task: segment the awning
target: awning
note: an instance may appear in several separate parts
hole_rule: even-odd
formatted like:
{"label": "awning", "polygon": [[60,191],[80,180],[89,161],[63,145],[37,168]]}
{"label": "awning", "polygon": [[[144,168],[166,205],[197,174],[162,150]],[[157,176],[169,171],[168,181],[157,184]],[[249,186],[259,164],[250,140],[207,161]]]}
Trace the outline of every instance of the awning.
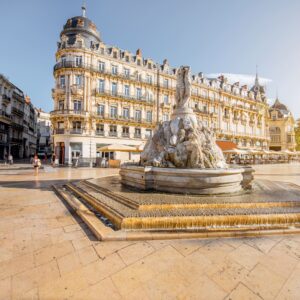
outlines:
{"label": "awning", "polygon": [[117,152],[115,151],[122,152],[139,152],[143,151],[137,148],[138,147],[124,145],[120,144],[113,144],[109,145],[98,148],[97,149],[98,152]]}
{"label": "awning", "polygon": [[237,146],[234,142],[228,141],[222,141],[217,140],[216,142],[219,147],[220,147],[222,151],[236,149],[237,147]]}

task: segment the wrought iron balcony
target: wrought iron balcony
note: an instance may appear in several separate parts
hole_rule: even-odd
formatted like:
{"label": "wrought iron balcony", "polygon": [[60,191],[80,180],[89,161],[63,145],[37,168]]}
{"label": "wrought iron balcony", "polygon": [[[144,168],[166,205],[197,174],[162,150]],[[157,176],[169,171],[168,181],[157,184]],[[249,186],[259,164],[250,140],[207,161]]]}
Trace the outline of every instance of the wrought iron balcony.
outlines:
{"label": "wrought iron balcony", "polygon": [[88,114],[88,112],[83,110],[79,110],[63,109],[59,109],[57,110],[51,111],[50,114],[53,115],[74,115],[87,116]]}
{"label": "wrought iron balcony", "polygon": [[70,134],[82,134],[83,133],[83,129],[81,128],[74,128],[70,130]]}
{"label": "wrought iron balcony", "polygon": [[61,128],[57,129],[55,129],[54,132],[56,134],[64,134],[65,133],[65,129]]}
{"label": "wrought iron balcony", "polygon": [[99,136],[104,136],[104,131],[96,131],[95,134]]}
{"label": "wrought iron balcony", "polygon": [[95,89],[95,95],[98,96],[109,96],[117,98],[119,98],[127,100],[133,100],[145,103],[154,104],[153,98],[152,100],[150,100],[145,96],[134,95],[129,95],[121,92],[109,90],[99,89]]}

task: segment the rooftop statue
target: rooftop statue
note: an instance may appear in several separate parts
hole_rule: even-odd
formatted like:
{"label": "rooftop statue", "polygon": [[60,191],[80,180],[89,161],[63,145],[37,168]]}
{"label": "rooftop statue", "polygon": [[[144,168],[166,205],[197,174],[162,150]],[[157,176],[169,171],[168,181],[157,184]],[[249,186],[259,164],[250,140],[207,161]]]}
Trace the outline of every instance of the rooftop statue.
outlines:
{"label": "rooftop statue", "polygon": [[228,168],[221,149],[217,146],[214,133],[200,121],[199,121],[191,108],[189,108],[189,104],[191,93],[191,75],[190,68],[186,66],[182,66],[178,71],[177,77],[176,96],[176,107],[170,121],[160,122],[152,138],[148,140],[144,150],[141,155],[141,164],[144,166],[150,166],[172,168],[198,168],[202,169],[221,168]]}

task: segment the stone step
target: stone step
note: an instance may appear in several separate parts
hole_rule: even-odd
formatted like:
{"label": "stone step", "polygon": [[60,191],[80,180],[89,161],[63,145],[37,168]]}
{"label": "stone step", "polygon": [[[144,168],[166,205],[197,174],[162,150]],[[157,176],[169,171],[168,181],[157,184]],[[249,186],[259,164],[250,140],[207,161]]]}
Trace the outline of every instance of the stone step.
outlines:
{"label": "stone step", "polygon": [[132,209],[137,209],[139,208],[139,204],[136,202],[128,198],[117,194],[110,190],[95,184],[86,180],[85,180],[81,182],[87,186],[94,190],[96,192],[98,192],[111,198],[118,202],[119,202]]}
{"label": "stone step", "polygon": [[[220,232],[221,235],[230,236],[230,232],[236,234],[236,232],[259,232],[263,230],[296,230],[300,225],[300,208],[298,204],[294,207],[258,208],[248,210],[238,209],[228,209],[224,207],[223,209],[194,209],[189,212],[186,210],[175,209],[173,212],[164,210],[158,211],[141,211],[130,209],[125,205],[117,202],[112,205],[114,200],[102,195],[97,195],[94,190],[81,182],[70,183],[62,187],[55,187],[57,192],[75,211],[91,229],[99,239],[114,240],[160,238],[182,238],[188,234],[195,233],[189,237],[201,237],[212,233]],[[122,210],[128,210],[124,213]]]}

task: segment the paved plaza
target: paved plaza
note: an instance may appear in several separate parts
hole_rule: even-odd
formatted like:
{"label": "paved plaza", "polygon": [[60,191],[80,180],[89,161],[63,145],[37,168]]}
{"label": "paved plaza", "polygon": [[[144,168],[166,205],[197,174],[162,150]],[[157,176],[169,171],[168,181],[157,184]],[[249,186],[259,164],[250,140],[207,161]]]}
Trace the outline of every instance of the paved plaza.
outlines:
{"label": "paved plaza", "polygon": [[[233,238],[213,239],[148,241],[130,242],[99,242],[80,219],[71,213],[51,189],[51,184],[61,184],[69,180],[92,178],[118,174],[118,169],[90,169],[54,168],[46,166],[38,176],[34,176],[33,170],[24,168],[0,169],[0,299],[226,299],[300,299],[300,235],[288,235],[251,238]],[[269,165],[255,166],[256,178],[300,184],[300,164],[292,165]]]}

